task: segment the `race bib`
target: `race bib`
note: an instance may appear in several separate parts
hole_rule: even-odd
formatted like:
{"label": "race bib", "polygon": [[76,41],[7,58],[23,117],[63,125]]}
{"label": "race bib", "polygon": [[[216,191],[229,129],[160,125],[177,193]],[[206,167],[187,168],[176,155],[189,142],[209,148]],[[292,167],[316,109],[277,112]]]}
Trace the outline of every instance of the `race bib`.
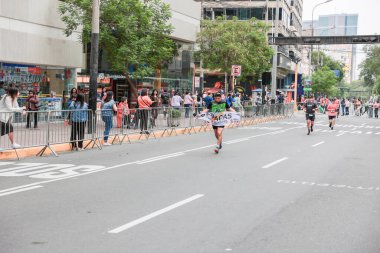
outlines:
{"label": "race bib", "polygon": [[223,112],[219,113],[206,113],[198,115],[197,118],[198,120],[202,120],[212,124],[214,126],[224,126],[231,123],[239,123],[240,121],[240,114],[235,112]]}

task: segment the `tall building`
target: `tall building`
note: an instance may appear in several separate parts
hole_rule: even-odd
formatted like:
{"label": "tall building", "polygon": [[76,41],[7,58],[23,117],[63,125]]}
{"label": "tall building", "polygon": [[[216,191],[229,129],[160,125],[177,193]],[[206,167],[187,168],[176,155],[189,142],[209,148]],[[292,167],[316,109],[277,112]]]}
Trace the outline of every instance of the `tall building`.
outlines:
{"label": "tall building", "polygon": [[[79,39],[81,31],[77,31],[67,38],[64,33],[65,24],[61,20],[58,10],[61,0],[0,0],[0,81],[5,82],[5,87],[14,82],[20,89],[22,94],[26,94],[30,90],[38,91],[43,96],[49,96],[51,92],[61,95],[64,91],[68,92],[72,87],[77,87],[86,91],[89,85],[88,73],[90,46],[82,45]],[[193,80],[194,65],[192,57],[197,35],[200,28],[201,4],[193,0],[162,0],[170,5],[172,16],[171,20],[174,30],[171,36],[176,43],[178,50],[176,56],[167,67],[162,70],[163,81],[166,85],[178,88],[182,86],[191,88]],[[105,55],[101,55],[99,65],[99,85],[107,86],[123,95],[128,95],[125,86],[118,90],[116,86],[118,79],[122,79],[122,75],[113,72],[109,65],[109,60]],[[154,82],[153,78],[147,79],[143,82],[148,85]],[[113,79],[116,85],[111,84]]]}
{"label": "tall building", "polygon": [[[240,20],[247,20],[254,18],[264,21],[270,26],[269,39],[274,36],[275,32],[276,5],[276,1],[270,0],[229,0],[225,1],[203,0],[204,17],[210,19],[214,19],[219,16],[225,16],[228,20],[235,16]],[[280,0],[279,26],[278,30],[279,36],[293,37],[294,36],[301,36],[302,32],[302,20],[303,0]],[[297,47],[291,46],[280,46],[278,50],[277,83],[278,89],[288,89],[294,81],[295,65],[290,56],[293,55],[300,56],[300,53]],[[268,85],[271,83],[270,74],[266,73],[262,79],[264,85]],[[216,78],[211,78],[212,82],[216,80]]]}
{"label": "tall building", "polygon": [[[171,15],[170,23],[173,25],[173,32],[170,37],[176,42],[177,49],[176,56],[165,66],[161,70],[160,77],[154,75],[145,77],[138,85],[137,89],[141,89],[142,87],[151,89],[160,87],[163,88],[181,90],[181,91],[192,90],[194,73],[194,63],[193,56],[197,35],[200,29],[201,11],[201,7],[200,3],[193,0],[164,0],[162,1],[170,5]],[[123,96],[129,97],[129,101],[137,99],[131,94],[131,87],[125,81],[125,77],[118,74],[115,75],[110,66],[106,53],[103,52],[104,56],[99,66],[99,71],[104,78],[102,85],[106,87],[112,87],[118,99]],[[86,78],[83,85],[88,85],[88,78]],[[86,61],[89,62],[89,50]],[[88,70],[83,74],[88,75]],[[159,81],[160,85],[157,85]]]}
{"label": "tall building", "polygon": [[65,27],[57,11],[59,4],[59,0],[41,0],[37,1],[33,0],[0,0],[0,81],[4,82],[6,86],[12,83],[16,84],[22,94],[26,94],[30,90],[34,90],[47,95],[54,91],[59,94],[75,86],[75,82],[76,72],[78,68],[82,68],[84,60],[82,45],[77,39],[81,32],[75,32],[71,37],[66,37],[63,31]]}
{"label": "tall building", "polygon": [[[314,36],[350,36],[358,34],[358,14],[335,14],[333,15],[323,15],[319,16],[318,20],[314,20]],[[345,64],[345,81],[349,83],[356,79],[357,63],[357,45],[325,45],[319,47],[319,51],[320,50],[330,56],[334,59],[341,62]],[[311,36],[312,32],[312,21],[305,21],[303,24],[303,36]]]}

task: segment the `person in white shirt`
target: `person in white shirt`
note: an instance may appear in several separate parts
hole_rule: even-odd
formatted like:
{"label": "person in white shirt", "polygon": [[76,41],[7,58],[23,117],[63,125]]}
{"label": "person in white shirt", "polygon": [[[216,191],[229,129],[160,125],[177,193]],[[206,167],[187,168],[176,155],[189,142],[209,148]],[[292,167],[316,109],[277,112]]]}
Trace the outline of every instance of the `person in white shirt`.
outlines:
{"label": "person in white shirt", "polygon": [[194,102],[194,100],[192,98],[190,93],[188,92],[186,92],[185,95],[184,100],[185,114],[185,118],[189,118],[190,114],[189,111],[190,113],[190,108],[191,108]]}
{"label": "person in white shirt", "polygon": [[172,99],[172,107],[179,110],[180,107],[182,102],[185,101],[179,96],[178,92],[175,92],[175,93]]}
{"label": "person in white shirt", "polygon": [[17,99],[19,95],[19,92],[17,88],[12,87],[8,89],[7,94],[1,97],[0,104],[0,136],[8,135],[10,141],[13,149],[14,149],[22,147],[18,144],[14,142],[13,127],[14,126],[10,123],[12,122],[13,114],[17,112],[21,113],[26,114],[26,107],[19,107],[18,102],[17,104]]}

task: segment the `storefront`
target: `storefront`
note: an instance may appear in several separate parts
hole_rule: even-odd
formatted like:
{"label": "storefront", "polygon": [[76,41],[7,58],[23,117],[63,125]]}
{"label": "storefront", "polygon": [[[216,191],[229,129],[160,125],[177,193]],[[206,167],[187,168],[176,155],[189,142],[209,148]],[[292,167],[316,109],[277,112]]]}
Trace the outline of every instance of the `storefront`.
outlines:
{"label": "storefront", "polygon": [[4,63],[0,62],[0,81],[4,83],[4,88],[15,87],[19,89],[20,93],[20,97],[19,101],[20,105],[24,105],[29,91],[33,91],[37,93],[40,99],[40,109],[44,110],[48,109],[53,110],[58,110],[62,109],[62,98],[63,94],[69,94],[69,90],[74,87],[76,87],[76,70],[62,67],[51,67],[36,65],[29,65],[10,63]]}

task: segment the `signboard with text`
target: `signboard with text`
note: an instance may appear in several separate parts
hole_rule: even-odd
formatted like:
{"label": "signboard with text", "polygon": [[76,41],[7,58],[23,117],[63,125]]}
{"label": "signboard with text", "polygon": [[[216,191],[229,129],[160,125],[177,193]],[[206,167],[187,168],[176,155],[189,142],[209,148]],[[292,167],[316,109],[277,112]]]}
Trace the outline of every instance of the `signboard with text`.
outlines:
{"label": "signboard with text", "polygon": [[233,65],[231,71],[231,75],[235,77],[240,77],[242,73],[242,67],[239,65]]}

